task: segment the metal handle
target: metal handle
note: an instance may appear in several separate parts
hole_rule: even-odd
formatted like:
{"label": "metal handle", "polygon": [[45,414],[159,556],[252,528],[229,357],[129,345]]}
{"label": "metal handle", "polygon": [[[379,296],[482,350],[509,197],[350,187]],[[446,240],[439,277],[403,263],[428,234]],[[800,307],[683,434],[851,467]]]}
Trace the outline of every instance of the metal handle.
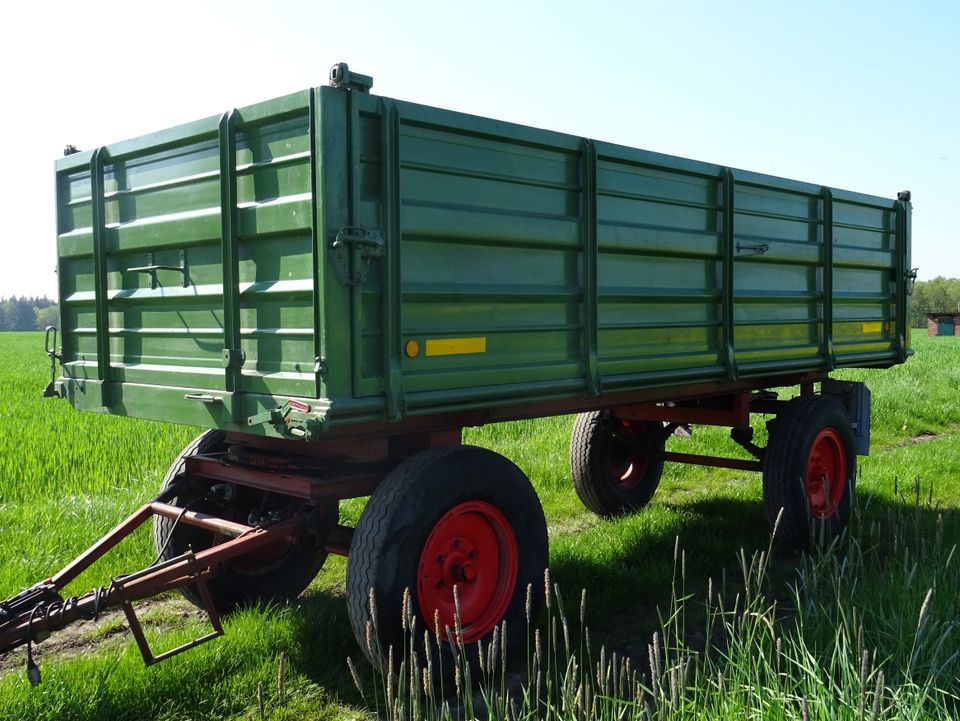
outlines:
{"label": "metal handle", "polygon": [[769,245],[766,243],[760,243],[752,245],[744,244],[737,242],[736,249],[737,253],[746,252],[748,254],[737,257],[749,257],[753,255],[760,255],[766,253],[769,249]]}
{"label": "metal handle", "polygon": [[152,252],[147,254],[147,265],[126,268],[126,272],[148,273],[151,277],[151,289],[156,289],[158,285],[156,272],[160,270],[166,270],[178,272],[182,273],[182,287],[189,287],[189,278],[185,251],[181,250],[179,254],[180,265],[178,266],[163,264],[154,264],[153,261],[154,256]]}
{"label": "metal handle", "polygon": [[[48,356],[57,355],[56,350],[58,330],[56,326],[51,325],[45,328],[44,344],[45,352]],[[51,345],[50,341],[51,332],[54,340]]]}
{"label": "metal handle", "polygon": [[184,395],[184,399],[187,400],[196,401],[204,403],[222,403],[223,399],[222,397],[209,394],[188,393]]}
{"label": "metal handle", "polygon": [[62,354],[57,352],[57,339],[58,331],[56,326],[49,326],[45,327],[44,344],[45,354],[50,358],[50,380],[41,393],[44,398],[58,397],[59,393],[57,387],[57,372],[56,365],[57,361],[62,361]]}
{"label": "metal handle", "polygon": [[168,270],[177,271],[183,273],[185,272],[185,268],[179,266],[165,265],[158,265],[153,265],[133,267],[126,268],[127,272],[139,272],[152,273],[158,270]]}

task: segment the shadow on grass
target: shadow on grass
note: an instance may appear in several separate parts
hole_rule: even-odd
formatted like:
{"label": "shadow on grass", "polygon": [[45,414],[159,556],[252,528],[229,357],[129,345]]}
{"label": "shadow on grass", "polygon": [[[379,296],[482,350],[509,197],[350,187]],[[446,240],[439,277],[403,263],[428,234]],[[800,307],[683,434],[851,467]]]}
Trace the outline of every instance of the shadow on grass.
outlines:
{"label": "shadow on grass", "polygon": [[[587,589],[587,622],[595,643],[605,643],[614,650],[644,656],[652,633],[658,629],[674,597],[692,595],[692,603],[686,604],[686,626],[696,648],[705,618],[704,602],[709,584],[729,599],[742,590],[741,550],[748,561],[752,555],[769,549],[771,530],[758,500],[716,497],[668,507],[678,519],[661,530],[618,534],[616,555],[602,557],[578,552],[578,545],[559,538],[551,558],[551,574],[567,598],[568,616],[576,617],[576,609],[570,611],[570,603],[578,603],[580,590]],[[901,536],[896,543],[901,549],[905,542],[915,548],[934,539],[940,523],[946,545],[960,544],[960,515],[955,508],[937,508],[920,489],[911,488],[895,501],[874,493],[860,492],[856,513],[847,531],[857,537],[874,523],[884,528],[898,521]],[[786,611],[793,602],[792,588],[802,554],[775,544],[769,572],[770,593]],[[881,532],[881,554],[893,552],[893,532],[886,539]]]}
{"label": "shadow on grass", "polygon": [[[297,670],[319,686],[329,689],[345,702],[353,704],[361,704],[361,698],[350,678],[346,662],[347,657],[352,656],[356,661],[363,657],[362,651],[354,639],[343,597],[331,595],[329,591],[321,590],[299,598],[296,603],[297,611],[291,614],[292,636],[301,642],[294,651],[294,659]],[[361,668],[367,664],[358,664]]]}

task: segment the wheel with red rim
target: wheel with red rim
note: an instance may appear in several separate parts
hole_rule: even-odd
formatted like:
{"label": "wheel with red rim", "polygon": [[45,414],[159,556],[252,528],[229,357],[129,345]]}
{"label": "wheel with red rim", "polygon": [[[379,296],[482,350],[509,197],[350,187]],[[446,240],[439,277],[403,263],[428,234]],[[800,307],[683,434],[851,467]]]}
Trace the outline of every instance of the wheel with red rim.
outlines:
{"label": "wheel with red rim", "polygon": [[[307,587],[323,566],[327,555],[318,534],[300,539],[300,543],[293,547],[286,543],[271,544],[222,564],[215,575],[206,582],[217,611],[227,612],[239,606],[266,601],[284,601],[296,597]],[[259,509],[282,517],[303,510],[303,506],[299,501],[238,486],[231,501],[213,498],[208,492],[212,482],[202,478],[196,478],[187,473],[185,459],[195,455],[226,451],[225,433],[219,430],[207,430],[186,447],[167,472],[161,488],[176,486],[178,491],[171,504],[247,524],[251,512]],[[155,515],[153,526],[154,545],[161,560],[168,560],[190,549],[197,551],[208,548],[227,539],[209,531]],[[332,501],[322,508],[313,508],[316,521],[313,528],[321,535],[337,521],[337,502]],[[181,594],[192,603],[202,607],[202,600],[192,585],[179,588]]]}
{"label": "wheel with red rim", "polygon": [[[526,629],[525,608],[527,585],[533,588],[532,603],[538,607],[547,560],[546,523],[536,494],[525,475],[509,460],[487,450],[466,445],[427,450],[409,459],[388,474],[371,497],[355,530],[347,566],[347,602],[351,624],[358,642],[373,662],[382,665],[390,647],[404,647],[403,599],[406,591],[410,598],[409,612],[416,614],[418,633],[425,629],[447,640],[448,629],[456,629],[457,603],[464,645],[475,648],[477,641],[487,641],[501,621],[507,621],[509,646],[522,639]],[[368,647],[368,624],[376,639]]]}
{"label": "wheel with red rim", "polygon": [[663,460],[655,457],[664,450],[665,437],[660,423],[627,421],[613,418],[607,410],[578,414],[571,436],[570,449],[571,478],[578,496],[588,509],[602,517],[640,510],[651,501],[663,472]]}
{"label": "wheel with red rim", "polygon": [[854,438],[850,420],[842,406],[831,398],[813,395],[794,398],[776,419],[768,424],[770,435],[763,461],[763,492],[766,515],[772,526],[781,513],[777,534],[780,541],[795,548],[806,549],[812,542],[828,542],[841,534],[848,522],[855,495],[856,458]]}
{"label": "wheel with red rim", "polygon": [[[441,627],[454,627],[457,600],[459,601],[461,629],[464,643],[472,643],[489,633],[500,621],[505,613],[516,584],[519,551],[514,533],[504,514],[496,507],[484,501],[468,501],[454,506],[437,521],[430,533],[421,552],[417,575],[417,600],[422,619],[432,619],[438,614]],[[459,599],[455,598],[454,589],[458,591]]]}

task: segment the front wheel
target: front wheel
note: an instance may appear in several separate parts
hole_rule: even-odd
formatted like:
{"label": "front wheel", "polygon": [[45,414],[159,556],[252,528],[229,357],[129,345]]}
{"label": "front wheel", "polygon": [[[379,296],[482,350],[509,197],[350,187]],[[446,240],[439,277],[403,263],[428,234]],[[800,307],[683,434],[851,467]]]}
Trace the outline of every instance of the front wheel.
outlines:
{"label": "front wheel", "polygon": [[[320,541],[322,533],[302,537],[297,545],[291,546],[284,542],[265,546],[251,553],[233,558],[223,563],[207,584],[213,604],[219,612],[227,612],[239,606],[264,601],[282,601],[294,598],[305,589],[321,569],[327,556]],[[207,430],[186,447],[167,472],[162,488],[176,487],[177,493],[170,504],[248,524],[251,512],[260,511],[280,516],[291,515],[302,510],[302,504],[290,498],[242,487],[237,488],[235,496],[228,502],[209,496],[210,481],[192,476],[186,469],[186,459],[198,455],[222,452],[226,450],[226,436],[222,430]],[[154,543],[160,560],[169,560],[189,550],[200,552],[226,540],[211,531],[181,523],[167,517],[155,516],[153,529]],[[322,508],[314,508],[315,525],[322,530],[337,522],[337,505],[335,501]],[[193,604],[202,607],[202,599],[191,584],[180,588],[180,593]]]}
{"label": "front wheel", "polygon": [[355,530],[347,566],[346,590],[349,617],[356,638],[373,664],[383,665],[390,648],[404,648],[404,594],[411,601],[405,612],[417,615],[417,628],[439,633],[443,641],[456,625],[455,587],[459,598],[462,638],[465,648],[488,640],[501,621],[507,621],[507,645],[513,645],[524,637],[527,587],[532,586],[531,613],[538,607],[548,558],[546,523],[537,495],[525,475],[510,461],[489,450],[465,445],[426,450],[404,462],[390,473],[372,495]]}
{"label": "front wheel", "polygon": [[763,492],[765,512],[772,526],[783,510],[777,533],[780,541],[799,550],[807,549],[811,542],[828,542],[842,533],[849,520],[855,496],[856,456],[853,432],[849,418],[840,404],[824,396],[809,395],[793,399],[770,425],[770,439],[763,459]]}

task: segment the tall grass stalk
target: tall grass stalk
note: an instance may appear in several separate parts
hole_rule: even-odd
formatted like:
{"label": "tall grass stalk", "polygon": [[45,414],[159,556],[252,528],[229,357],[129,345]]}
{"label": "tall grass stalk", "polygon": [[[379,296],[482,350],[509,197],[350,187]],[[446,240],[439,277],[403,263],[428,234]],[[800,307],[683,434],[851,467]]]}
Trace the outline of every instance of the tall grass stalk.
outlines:
{"label": "tall grass stalk", "polygon": [[[880,720],[914,718],[954,718],[960,703],[957,690],[960,627],[952,610],[937,603],[941,588],[955,596],[959,589],[951,564],[955,549],[943,544],[943,533],[921,539],[917,507],[924,505],[918,489],[915,505],[889,512],[883,523],[871,522],[856,536],[845,536],[801,559],[792,584],[772,581],[785,562],[775,547],[739,554],[740,588],[729,594],[715,587],[711,578],[702,597],[686,590],[684,550],[676,544],[673,595],[644,651],[591,646],[586,621],[586,593],[581,594],[578,623],[570,624],[559,587],[546,572],[544,618],[528,620],[532,640],[527,647],[526,662],[508,657],[502,644],[507,629],[498,627],[490,643],[471,654],[463,645],[459,627],[448,631],[456,694],[447,699],[429,679],[435,672],[413,676],[402,693],[391,691],[394,681],[382,673],[379,688],[388,690],[383,698],[371,701],[382,717],[395,721],[472,719],[610,721],[724,718]],[[860,597],[857,586],[877,574],[885,574],[893,584],[916,578],[919,567],[934,571],[933,585],[919,596],[893,592],[888,599]],[[407,647],[410,664],[419,663],[411,645]],[[703,636],[706,642],[694,645],[689,639]],[[701,603],[705,613],[693,613]],[[469,658],[484,659],[474,666]]]}

